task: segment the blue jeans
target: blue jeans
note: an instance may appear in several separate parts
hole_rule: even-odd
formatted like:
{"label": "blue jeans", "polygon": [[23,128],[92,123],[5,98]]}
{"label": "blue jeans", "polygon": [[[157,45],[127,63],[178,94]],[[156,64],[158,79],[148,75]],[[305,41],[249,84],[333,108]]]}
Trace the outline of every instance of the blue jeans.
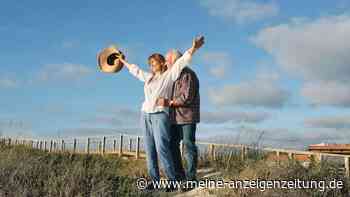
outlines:
{"label": "blue jeans", "polygon": [[168,115],[164,112],[160,112],[156,113],[143,113],[142,115],[141,122],[143,130],[144,138],[144,144],[146,155],[147,164],[148,172],[153,181],[159,181],[160,177],[158,163],[158,153],[159,155],[160,163],[165,173],[169,180],[175,180],[175,170],[172,155],[170,149],[171,136],[170,135],[170,121]]}
{"label": "blue jeans", "polygon": [[[176,176],[176,180],[196,180],[196,174],[198,159],[198,149],[195,143],[196,128],[196,124],[183,124],[175,125],[175,124],[171,126],[172,141],[171,145],[171,149],[174,161]],[[187,166],[185,173],[182,163],[181,155],[180,150],[180,143],[181,139],[183,141],[184,149],[184,155]]]}

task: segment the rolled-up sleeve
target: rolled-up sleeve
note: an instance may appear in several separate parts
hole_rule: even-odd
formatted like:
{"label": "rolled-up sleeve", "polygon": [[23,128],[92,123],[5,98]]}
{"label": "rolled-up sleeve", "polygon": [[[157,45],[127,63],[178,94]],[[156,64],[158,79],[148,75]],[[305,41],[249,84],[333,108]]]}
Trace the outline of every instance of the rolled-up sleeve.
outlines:
{"label": "rolled-up sleeve", "polygon": [[171,68],[170,71],[170,77],[172,81],[176,81],[177,79],[180,75],[182,71],[182,69],[189,65],[191,61],[192,57],[192,56],[187,50],[174,64]]}
{"label": "rolled-up sleeve", "polygon": [[129,72],[134,76],[139,79],[139,80],[144,82],[148,80],[151,76],[151,74],[147,72],[146,72],[141,69],[136,65],[135,64],[131,64],[131,67],[129,68]]}

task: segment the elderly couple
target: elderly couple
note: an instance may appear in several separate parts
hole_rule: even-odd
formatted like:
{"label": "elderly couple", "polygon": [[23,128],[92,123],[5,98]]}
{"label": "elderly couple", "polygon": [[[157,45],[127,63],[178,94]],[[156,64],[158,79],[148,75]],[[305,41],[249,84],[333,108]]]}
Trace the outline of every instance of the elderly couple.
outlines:
{"label": "elderly couple", "polygon": [[[204,37],[201,36],[194,39],[192,46],[183,55],[179,52],[175,50],[171,50],[167,53],[166,58],[160,54],[156,53],[149,56],[148,61],[150,68],[150,72],[146,72],[134,64],[130,64],[124,60],[120,59],[132,75],[144,82],[144,88],[145,100],[142,106],[142,116],[141,120],[144,136],[144,144],[145,148],[148,172],[153,181],[159,181],[160,177],[158,163],[158,156],[165,173],[169,180],[173,181],[196,180],[196,168],[198,157],[198,151],[195,142],[196,125],[199,121],[199,107],[200,102],[199,91],[199,82],[195,73],[188,66],[194,53],[204,44]],[[182,139],[185,150],[185,157],[187,165],[186,172],[183,168],[179,144]],[[153,184],[149,184],[148,189],[154,189]]]}

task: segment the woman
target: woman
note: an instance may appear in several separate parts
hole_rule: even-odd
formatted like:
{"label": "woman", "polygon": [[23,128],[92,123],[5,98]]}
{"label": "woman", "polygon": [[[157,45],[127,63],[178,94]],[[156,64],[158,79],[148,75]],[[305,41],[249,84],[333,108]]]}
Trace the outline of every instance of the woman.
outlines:
{"label": "woman", "polygon": [[148,172],[154,182],[160,180],[157,151],[159,154],[160,162],[169,180],[176,180],[175,175],[174,162],[170,150],[170,128],[169,111],[168,107],[156,105],[157,98],[171,98],[171,94],[173,83],[179,76],[183,68],[187,66],[196,50],[200,48],[204,43],[204,37],[199,37],[193,41],[192,47],[186,51],[182,57],[178,59],[170,69],[166,69],[165,58],[160,54],[154,53],[147,59],[150,66],[150,72],[144,71],[134,64],[130,64],[120,58],[119,60],[128,68],[129,72],[144,83],[144,88],[145,100],[142,106],[142,115],[141,122],[144,135],[144,141],[146,156]]}

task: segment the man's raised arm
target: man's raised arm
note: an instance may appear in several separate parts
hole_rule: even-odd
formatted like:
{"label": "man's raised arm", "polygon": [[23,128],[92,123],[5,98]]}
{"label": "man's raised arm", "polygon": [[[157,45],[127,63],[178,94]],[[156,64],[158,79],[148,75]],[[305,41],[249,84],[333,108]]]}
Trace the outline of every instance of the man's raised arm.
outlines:
{"label": "man's raised arm", "polygon": [[195,52],[200,48],[201,48],[204,43],[204,38],[203,36],[199,36],[193,40],[191,48],[187,49],[183,56],[178,59],[171,68],[170,71],[169,70],[171,76],[170,76],[172,81],[177,81],[175,80],[179,77],[182,70],[184,68],[189,64]]}

